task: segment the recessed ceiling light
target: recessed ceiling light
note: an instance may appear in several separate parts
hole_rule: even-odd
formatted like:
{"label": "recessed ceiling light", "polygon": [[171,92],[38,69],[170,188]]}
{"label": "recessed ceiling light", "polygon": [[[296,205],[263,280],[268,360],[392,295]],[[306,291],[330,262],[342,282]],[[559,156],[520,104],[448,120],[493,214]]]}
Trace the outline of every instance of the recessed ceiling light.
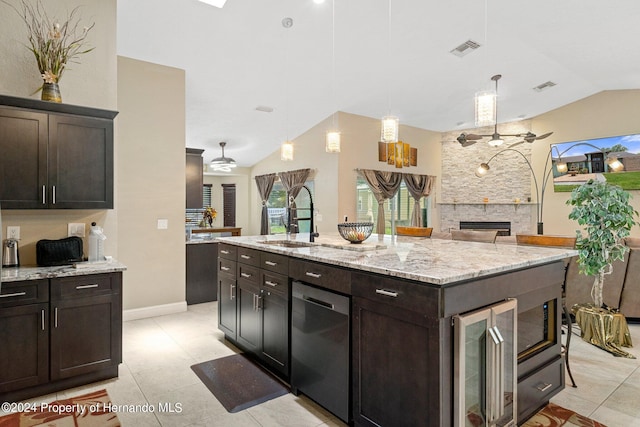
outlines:
{"label": "recessed ceiling light", "polygon": [[547,81],[547,82],[541,84],[533,88],[534,91],[541,92],[541,91],[554,86],[557,84],[551,81]]}
{"label": "recessed ceiling light", "polygon": [[481,46],[480,44],[472,40],[467,40],[467,41],[456,47],[449,52],[459,57],[462,57],[473,51],[477,49]]}
{"label": "recessed ceiling light", "polygon": [[227,0],[198,0],[200,1],[207,4],[220,8],[222,8],[225,4]]}

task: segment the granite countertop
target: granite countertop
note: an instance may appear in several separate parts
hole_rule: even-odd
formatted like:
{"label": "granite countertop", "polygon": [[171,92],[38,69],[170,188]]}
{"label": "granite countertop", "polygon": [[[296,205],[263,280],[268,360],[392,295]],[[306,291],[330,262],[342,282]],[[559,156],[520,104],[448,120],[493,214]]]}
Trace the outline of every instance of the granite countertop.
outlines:
{"label": "granite countertop", "polygon": [[260,250],[288,255],[292,257],[325,263],[343,267],[372,272],[437,285],[446,285],[477,278],[549,263],[577,255],[577,250],[569,249],[528,246],[498,243],[494,244],[419,237],[379,236],[374,234],[362,244],[351,244],[338,235],[324,234],[317,238],[315,243],[309,244],[309,234],[300,233],[290,239],[310,246],[286,247],[259,242],[286,240],[286,235],[220,237],[214,238],[217,241]]}
{"label": "granite countertop", "polygon": [[85,275],[115,272],[126,270],[126,266],[115,260],[91,263],[87,262],[70,265],[50,267],[29,266],[19,267],[2,267],[1,282],[8,282],[43,279]]}

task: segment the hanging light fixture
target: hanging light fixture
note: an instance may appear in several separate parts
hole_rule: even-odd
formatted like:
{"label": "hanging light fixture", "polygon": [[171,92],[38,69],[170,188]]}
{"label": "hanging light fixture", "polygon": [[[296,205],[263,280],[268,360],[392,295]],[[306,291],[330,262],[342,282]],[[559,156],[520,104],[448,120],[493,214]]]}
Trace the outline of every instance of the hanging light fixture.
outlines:
{"label": "hanging light fixture", "polygon": [[475,93],[475,123],[476,127],[480,127],[494,125],[497,119],[497,93],[493,90]]}
{"label": "hanging light fixture", "polygon": [[[333,130],[328,131],[325,136],[325,151],[328,153],[339,153],[341,149],[341,133],[337,130],[336,119],[336,111],[334,111],[332,118],[332,124]],[[335,0],[332,0],[332,96],[335,104],[336,95],[335,94]],[[335,110],[337,110],[337,105],[335,105]]]}
{"label": "hanging light fixture", "polygon": [[221,148],[222,152],[222,156],[213,159],[210,163],[211,168],[215,171],[230,172],[233,167],[234,169],[237,165],[234,159],[227,157],[225,157],[224,152],[224,147],[226,146],[226,142],[220,142],[219,144]]}
{"label": "hanging light fixture", "polygon": [[280,157],[282,161],[293,161],[294,157],[294,147],[292,142],[290,141],[286,141],[281,144],[281,157]]}
{"label": "hanging light fixture", "polygon": [[[381,119],[381,136],[380,141],[386,143],[398,143],[399,123],[399,118],[389,114]],[[388,3],[389,10],[388,11],[388,45],[387,52],[391,52],[391,0],[389,0]],[[387,68],[388,80],[391,81],[391,61],[385,61]],[[388,110],[391,110],[390,94],[391,90],[388,86]]]}

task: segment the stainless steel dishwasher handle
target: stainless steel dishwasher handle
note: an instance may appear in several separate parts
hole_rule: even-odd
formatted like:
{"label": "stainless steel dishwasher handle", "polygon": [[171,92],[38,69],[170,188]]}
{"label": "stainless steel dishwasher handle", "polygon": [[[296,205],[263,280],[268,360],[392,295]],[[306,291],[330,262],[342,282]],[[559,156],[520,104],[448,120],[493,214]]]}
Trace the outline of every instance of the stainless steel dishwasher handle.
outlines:
{"label": "stainless steel dishwasher handle", "polygon": [[377,289],[374,291],[378,294],[395,298],[398,297],[398,292],[389,291],[382,289]]}
{"label": "stainless steel dishwasher handle", "polygon": [[326,309],[334,310],[335,307],[334,304],[328,303],[324,301],[311,297],[304,295],[303,294],[302,299],[306,302],[308,302]]}

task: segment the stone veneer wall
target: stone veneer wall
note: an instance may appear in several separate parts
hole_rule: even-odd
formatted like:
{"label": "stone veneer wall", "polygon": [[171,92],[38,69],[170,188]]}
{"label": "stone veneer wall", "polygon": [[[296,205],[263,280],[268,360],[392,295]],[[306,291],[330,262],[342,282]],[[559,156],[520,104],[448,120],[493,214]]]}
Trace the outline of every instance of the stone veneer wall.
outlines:
{"label": "stone veneer wall", "polygon": [[[495,154],[521,139],[512,137],[506,138],[503,145],[495,148],[488,145],[486,138],[468,147],[462,147],[456,140],[461,131],[443,133],[442,144],[442,152],[440,212],[440,222],[441,232],[459,228],[459,221],[511,221],[512,233],[535,233],[537,203],[531,171],[522,156],[512,151],[505,151],[491,160],[489,173],[482,178],[476,177],[475,172],[480,163],[486,162]],[[527,133],[530,129],[530,120],[498,125],[498,131],[502,134]],[[522,153],[530,162],[531,156],[531,144],[526,142],[512,148]],[[465,131],[466,133],[493,134],[493,126]],[[520,203],[516,206],[515,199],[520,199]],[[484,203],[484,198],[488,198],[488,203]],[[529,197],[531,202],[527,203]]]}

